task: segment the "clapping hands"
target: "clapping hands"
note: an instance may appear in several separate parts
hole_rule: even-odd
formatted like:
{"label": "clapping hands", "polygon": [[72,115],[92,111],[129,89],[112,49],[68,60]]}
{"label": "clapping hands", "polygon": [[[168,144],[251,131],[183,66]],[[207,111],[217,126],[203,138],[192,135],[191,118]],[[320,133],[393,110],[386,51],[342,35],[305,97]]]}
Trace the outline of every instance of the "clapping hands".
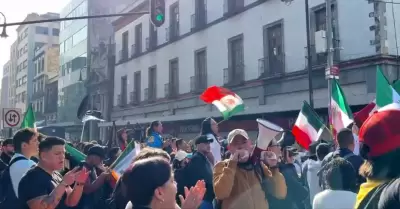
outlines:
{"label": "clapping hands", "polygon": [[184,188],[185,192],[185,197],[184,197],[181,195],[179,195],[180,200],[182,205],[181,209],[198,209],[203,199],[204,195],[206,191],[205,184],[204,180],[199,180],[193,188],[192,186],[189,190],[187,187]]}

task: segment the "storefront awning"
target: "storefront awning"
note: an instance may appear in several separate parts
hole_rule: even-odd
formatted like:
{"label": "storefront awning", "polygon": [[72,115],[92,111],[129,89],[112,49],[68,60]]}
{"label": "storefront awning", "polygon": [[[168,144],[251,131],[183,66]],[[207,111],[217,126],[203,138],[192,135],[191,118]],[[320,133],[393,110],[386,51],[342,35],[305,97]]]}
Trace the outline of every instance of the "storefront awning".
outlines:
{"label": "storefront awning", "polygon": [[[166,122],[174,121],[191,120],[200,119],[208,117],[221,117],[221,113],[216,111],[212,111],[214,112],[200,112],[196,114],[195,113],[166,116],[158,117],[144,118],[121,120],[117,120],[115,125],[120,126],[125,125],[129,122],[131,124],[135,124],[137,123],[142,124],[151,123],[152,121],[159,120]],[[271,106],[267,106],[263,105],[265,106],[253,107],[246,107],[244,111],[236,115],[243,115],[260,114],[264,113],[273,112],[274,108],[271,108]],[[107,127],[112,126],[112,122],[105,122],[101,123],[98,123],[99,127]],[[296,107],[292,107],[294,108],[289,108],[284,111],[289,111],[296,110]],[[281,107],[278,109],[282,109]]]}

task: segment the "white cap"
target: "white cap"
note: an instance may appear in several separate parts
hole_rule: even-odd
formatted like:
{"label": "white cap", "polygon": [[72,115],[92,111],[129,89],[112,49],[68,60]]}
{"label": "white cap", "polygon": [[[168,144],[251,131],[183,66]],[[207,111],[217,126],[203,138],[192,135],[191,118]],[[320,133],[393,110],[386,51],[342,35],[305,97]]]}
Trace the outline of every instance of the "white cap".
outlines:
{"label": "white cap", "polygon": [[233,139],[237,136],[240,135],[247,139],[249,139],[248,135],[246,131],[242,129],[235,129],[230,132],[229,133],[227,137],[227,139],[228,143],[232,143]]}

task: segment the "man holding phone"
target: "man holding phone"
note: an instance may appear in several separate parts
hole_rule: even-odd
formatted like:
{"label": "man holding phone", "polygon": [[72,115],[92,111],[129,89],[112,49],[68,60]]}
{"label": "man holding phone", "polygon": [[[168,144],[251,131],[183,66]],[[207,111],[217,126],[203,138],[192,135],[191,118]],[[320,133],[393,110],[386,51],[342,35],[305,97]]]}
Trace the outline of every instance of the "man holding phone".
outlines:
{"label": "man holding phone", "polygon": [[298,154],[295,148],[284,143],[282,139],[279,144],[276,139],[273,139],[269,147],[268,146],[268,151],[274,152],[277,156],[281,156],[278,164],[278,168],[284,177],[287,187],[287,196],[283,199],[278,199],[271,195],[266,195],[271,209],[279,208],[292,209],[300,209],[304,208],[304,201],[308,196],[308,191],[306,187],[304,187],[297,173],[294,163],[296,154]]}

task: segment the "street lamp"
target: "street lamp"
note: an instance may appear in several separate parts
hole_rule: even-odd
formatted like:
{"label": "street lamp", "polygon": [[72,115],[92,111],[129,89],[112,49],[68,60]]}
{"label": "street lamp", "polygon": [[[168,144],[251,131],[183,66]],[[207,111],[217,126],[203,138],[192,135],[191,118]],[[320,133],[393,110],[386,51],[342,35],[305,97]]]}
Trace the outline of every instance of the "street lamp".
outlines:
{"label": "street lamp", "polygon": [[2,33],[0,35],[1,38],[7,38],[8,36],[6,32],[6,19],[5,15],[1,12],[0,13],[3,17],[4,21],[3,25],[4,23]]}

